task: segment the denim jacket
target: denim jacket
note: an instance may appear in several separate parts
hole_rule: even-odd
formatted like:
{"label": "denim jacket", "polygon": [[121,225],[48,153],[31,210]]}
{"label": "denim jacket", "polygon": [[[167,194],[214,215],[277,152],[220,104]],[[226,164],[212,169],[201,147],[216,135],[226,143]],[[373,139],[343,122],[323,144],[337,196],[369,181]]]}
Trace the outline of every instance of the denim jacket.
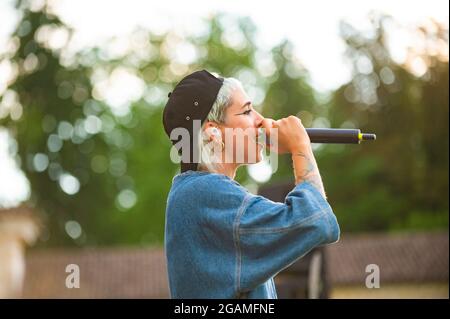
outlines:
{"label": "denim jacket", "polygon": [[274,202],[264,197],[255,195],[235,181],[225,175],[198,171],[187,171],[175,176],[167,200],[165,228],[165,251],[167,262],[170,292],[172,298],[263,298],[272,299],[277,298],[273,277],[282,270],[296,261],[316,246],[338,241],[340,232],[338,223],[331,207],[315,187],[308,182],[303,182],[295,186],[286,197],[284,203]]}

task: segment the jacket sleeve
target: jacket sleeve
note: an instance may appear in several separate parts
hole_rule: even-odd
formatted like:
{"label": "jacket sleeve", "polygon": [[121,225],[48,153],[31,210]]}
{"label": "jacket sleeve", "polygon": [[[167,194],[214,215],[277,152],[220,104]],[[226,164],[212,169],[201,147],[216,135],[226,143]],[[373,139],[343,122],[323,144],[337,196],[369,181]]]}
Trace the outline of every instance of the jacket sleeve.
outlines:
{"label": "jacket sleeve", "polygon": [[338,241],[340,233],[339,226],[331,207],[314,186],[308,182],[304,182],[297,185],[287,196],[284,203],[276,203],[261,196],[247,195],[238,212],[233,226],[236,251],[236,283],[238,292],[244,292],[252,289],[269,279],[317,246]]}

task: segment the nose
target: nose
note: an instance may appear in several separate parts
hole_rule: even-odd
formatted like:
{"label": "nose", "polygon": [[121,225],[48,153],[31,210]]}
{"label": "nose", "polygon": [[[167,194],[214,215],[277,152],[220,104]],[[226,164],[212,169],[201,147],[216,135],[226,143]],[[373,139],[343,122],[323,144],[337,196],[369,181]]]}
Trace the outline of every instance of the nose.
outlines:
{"label": "nose", "polygon": [[255,116],[256,114],[255,121],[255,126],[258,128],[262,127],[262,125],[264,118],[259,112],[255,111]]}

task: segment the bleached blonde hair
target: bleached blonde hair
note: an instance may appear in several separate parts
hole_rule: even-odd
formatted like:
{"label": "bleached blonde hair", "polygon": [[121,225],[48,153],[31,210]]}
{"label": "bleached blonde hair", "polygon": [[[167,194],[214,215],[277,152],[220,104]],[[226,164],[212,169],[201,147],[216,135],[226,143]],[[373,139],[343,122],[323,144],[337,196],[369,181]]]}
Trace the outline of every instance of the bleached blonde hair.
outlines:
{"label": "bleached blonde hair", "polygon": [[205,133],[205,124],[209,121],[219,124],[224,124],[226,120],[226,109],[233,104],[233,93],[238,89],[243,89],[242,84],[239,80],[230,77],[225,79],[219,91],[215,101],[199,133],[198,141],[200,153],[198,167],[199,170],[203,170],[215,173],[217,173],[221,166],[220,160],[213,150],[208,134]]}

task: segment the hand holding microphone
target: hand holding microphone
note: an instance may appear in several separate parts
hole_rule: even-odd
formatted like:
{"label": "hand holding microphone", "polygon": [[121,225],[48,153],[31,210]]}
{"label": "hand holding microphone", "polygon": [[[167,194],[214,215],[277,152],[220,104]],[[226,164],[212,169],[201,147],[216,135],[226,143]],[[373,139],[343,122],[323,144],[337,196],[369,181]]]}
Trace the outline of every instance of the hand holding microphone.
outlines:
{"label": "hand holding microphone", "polygon": [[[301,148],[310,147],[310,139],[300,119],[295,116],[290,116],[276,121],[272,119],[264,119],[261,126],[265,129],[266,137],[266,145],[279,154],[292,153]],[[274,143],[275,139],[277,142],[275,146]]]}
{"label": "hand holding microphone", "polygon": [[296,185],[303,182],[307,182],[315,187],[326,200],[326,195],[322,181],[317,164],[313,154],[310,137],[299,118],[295,116],[290,116],[276,121],[269,119],[264,119],[262,125],[266,130],[268,146],[274,151],[280,154],[287,153],[291,154],[293,165],[293,171]]}
{"label": "hand holding microphone", "polygon": [[303,182],[307,182],[315,187],[325,199],[327,198],[318,167],[312,150],[311,143],[359,143],[363,140],[376,140],[375,134],[366,134],[357,129],[305,129],[300,119],[295,116],[290,116],[276,121],[272,119],[263,119],[260,127],[265,129],[267,147],[280,154],[290,153],[292,158],[295,181],[296,185]]}
{"label": "hand holding microphone", "polygon": [[[359,144],[361,141],[376,140],[376,135],[374,134],[363,133],[358,129],[342,129],[320,128],[309,128],[305,129],[301,121],[297,116],[291,116],[277,120],[267,118],[263,120],[261,126],[265,129],[267,146],[270,147],[273,143],[270,142],[272,134],[272,140],[278,138],[277,149],[278,150],[272,149],[280,154],[291,152],[292,149],[301,148],[312,143],[328,143],[351,144]],[[278,132],[278,136],[273,136],[276,134],[274,128],[276,128]]]}

